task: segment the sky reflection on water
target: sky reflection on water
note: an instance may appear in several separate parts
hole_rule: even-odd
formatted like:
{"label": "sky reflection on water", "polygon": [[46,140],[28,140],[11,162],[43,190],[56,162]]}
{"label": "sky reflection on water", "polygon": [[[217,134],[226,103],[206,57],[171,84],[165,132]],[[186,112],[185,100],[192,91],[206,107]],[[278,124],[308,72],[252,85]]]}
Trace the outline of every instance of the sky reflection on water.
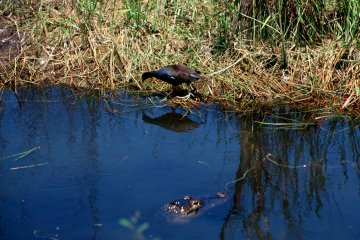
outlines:
{"label": "sky reflection on water", "polygon": [[[0,239],[131,239],[133,232],[119,225],[119,218],[129,218],[139,212],[138,225],[148,222],[149,228],[139,237],[172,239],[360,239],[359,220],[360,173],[359,169],[360,143],[359,122],[349,122],[344,118],[302,128],[275,127],[274,123],[295,123],[291,119],[303,121],[306,115],[285,110],[276,110],[277,114],[269,115],[265,113],[243,117],[231,112],[220,112],[216,106],[204,106],[185,117],[185,110],[155,107],[148,101],[123,94],[105,103],[94,97],[76,95],[67,89],[53,88],[38,91],[28,90],[18,90],[19,103],[13,92],[2,92],[0,106],[0,199]],[[209,209],[181,224],[175,224],[168,221],[162,210],[162,206],[187,194],[202,196],[226,190],[230,193],[230,202]],[[16,157],[4,158],[40,146],[37,150],[15,162]],[[26,166],[30,168],[15,169]]]}

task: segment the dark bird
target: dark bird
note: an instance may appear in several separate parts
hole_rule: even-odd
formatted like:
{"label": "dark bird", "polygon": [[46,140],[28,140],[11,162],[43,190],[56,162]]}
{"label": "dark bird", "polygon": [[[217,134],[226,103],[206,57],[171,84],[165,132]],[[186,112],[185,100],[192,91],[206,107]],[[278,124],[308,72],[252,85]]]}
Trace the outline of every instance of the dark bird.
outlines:
{"label": "dark bird", "polygon": [[174,65],[170,65],[160,68],[159,70],[155,71],[146,72],[142,74],[142,79],[143,81],[149,78],[153,77],[168,83],[175,87],[179,85],[184,83],[189,84],[194,81],[200,80],[201,78],[199,72],[193,70],[183,65],[179,64],[172,64]]}

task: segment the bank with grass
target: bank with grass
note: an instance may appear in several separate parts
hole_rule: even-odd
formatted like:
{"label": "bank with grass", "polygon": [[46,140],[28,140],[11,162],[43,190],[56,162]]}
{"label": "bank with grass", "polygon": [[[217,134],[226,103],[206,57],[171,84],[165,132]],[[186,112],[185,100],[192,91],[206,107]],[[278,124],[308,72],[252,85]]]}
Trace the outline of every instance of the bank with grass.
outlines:
{"label": "bank with grass", "polygon": [[174,63],[182,63],[201,72],[204,79],[193,85],[200,97],[192,100],[220,102],[240,110],[257,108],[262,105],[285,104],[309,110],[325,109],[331,111],[360,115],[360,6],[359,0],[277,1],[254,0],[234,1],[189,0],[129,1],[62,0],[20,1],[4,0],[1,5],[0,85],[16,89],[21,86],[28,85],[64,84],[88,90],[115,90],[120,88],[137,93],[145,93],[170,90],[169,84],[156,81],[141,82],[141,73]]}

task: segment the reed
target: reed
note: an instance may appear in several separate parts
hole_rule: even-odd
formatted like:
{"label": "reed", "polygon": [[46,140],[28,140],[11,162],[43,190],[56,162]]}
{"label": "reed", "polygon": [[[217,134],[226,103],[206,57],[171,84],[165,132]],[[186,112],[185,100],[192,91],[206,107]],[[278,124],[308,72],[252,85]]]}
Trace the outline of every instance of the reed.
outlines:
{"label": "reed", "polygon": [[329,107],[342,113],[350,112],[360,115],[360,30],[360,3],[356,0],[269,1],[259,0],[240,0],[230,3],[224,0],[214,1],[185,0],[131,1],[64,0],[18,1],[7,0],[2,3],[0,26],[4,29],[1,33],[0,73],[1,85],[15,88],[27,84],[63,84],[86,89],[116,89],[121,88],[142,93],[169,90],[168,84],[154,81],[141,82],[141,73],[171,63],[183,63],[202,72],[206,80],[194,84],[202,100],[221,102],[240,109],[277,103],[291,104],[314,109]]}

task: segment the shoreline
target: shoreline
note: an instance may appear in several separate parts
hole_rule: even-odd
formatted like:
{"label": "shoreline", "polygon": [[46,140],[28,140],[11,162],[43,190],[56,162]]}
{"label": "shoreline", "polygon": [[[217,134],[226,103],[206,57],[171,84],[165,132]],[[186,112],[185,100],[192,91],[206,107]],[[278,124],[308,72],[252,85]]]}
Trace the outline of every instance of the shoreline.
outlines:
{"label": "shoreline", "polygon": [[[275,34],[263,40],[259,34],[251,39],[240,34],[231,33],[222,39],[228,41],[227,47],[217,46],[221,35],[219,31],[232,26],[220,26],[216,15],[210,16],[208,9],[226,8],[222,6],[214,6],[209,2],[200,2],[189,0],[164,8],[160,5],[153,6],[146,3],[134,6],[126,1],[106,3],[87,7],[76,5],[71,1],[55,1],[49,0],[35,6],[31,5],[16,9],[16,4],[9,6],[9,11],[4,11],[0,21],[2,44],[0,48],[0,86],[15,89],[20,86],[31,85],[39,86],[64,84],[79,89],[112,91],[123,89],[134,93],[164,91],[170,90],[170,85],[154,80],[141,83],[141,74],[146,71],[157,69],[168,64],[181,63],[201,72],[205,79],[193,85],[202,101],[219,103],[240,110],[259,105],[283,104],[313,110],[327,108],[342,114],[360,115],[360,31],[355,31],[352,38],[338,38],[336,32],[325,33],[320,39],[310,44],[305,44],[290,37],[283,37],[273,44],[273,38],[278,38],[281,28],[277,28],[276,21],[260,22],[258,27],[267,28],[267,34]],[[189,6],[193,6],[189,12],[176,12]]]}

